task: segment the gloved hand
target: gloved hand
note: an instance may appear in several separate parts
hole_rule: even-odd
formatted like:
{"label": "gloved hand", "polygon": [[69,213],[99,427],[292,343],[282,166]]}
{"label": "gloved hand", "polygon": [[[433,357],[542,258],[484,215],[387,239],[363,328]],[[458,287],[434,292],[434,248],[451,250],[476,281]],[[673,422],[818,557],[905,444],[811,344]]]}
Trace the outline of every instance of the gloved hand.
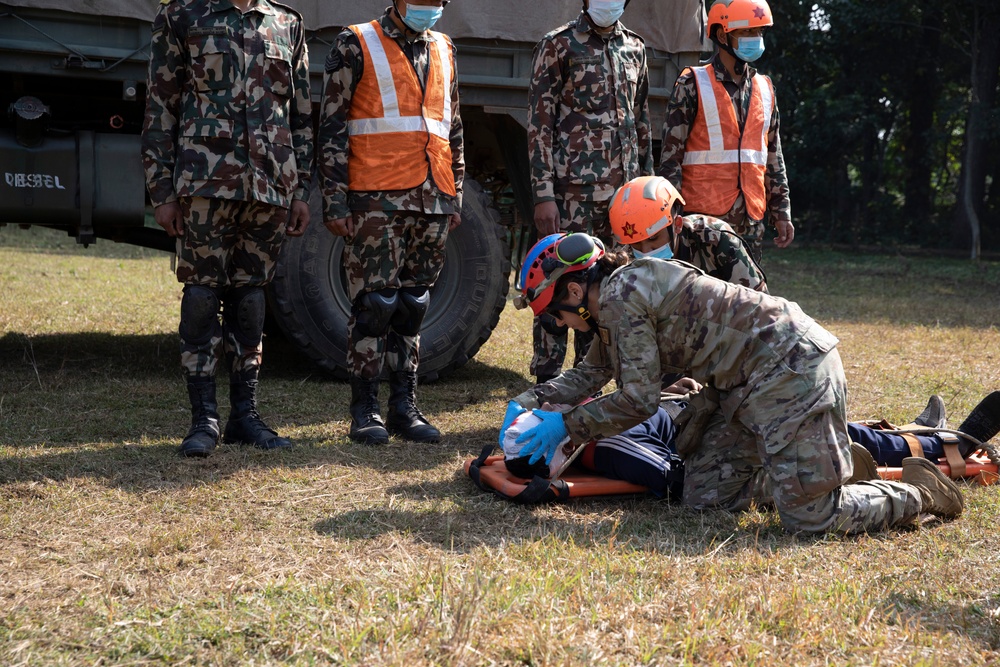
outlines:
{"label": "gloved hand", "polygon": [[541,423],[522,434],[515,440],[516,444],[528,443],[520,451],[521,456],[526,456],[530,454],[529,464],[534,464],[544,456],[546,465],[550,463],[560,443],[567,438],[567,434],[562,413],[553,412],[535,409],[531,412],[540,419]]}
{"label": "gloved hand", "polygon": [[505,436],[507,430],[519,415],[528,411],[516,401],[511,400],[508,403],[507,409],[499,432],[498,443],[502,448]]}

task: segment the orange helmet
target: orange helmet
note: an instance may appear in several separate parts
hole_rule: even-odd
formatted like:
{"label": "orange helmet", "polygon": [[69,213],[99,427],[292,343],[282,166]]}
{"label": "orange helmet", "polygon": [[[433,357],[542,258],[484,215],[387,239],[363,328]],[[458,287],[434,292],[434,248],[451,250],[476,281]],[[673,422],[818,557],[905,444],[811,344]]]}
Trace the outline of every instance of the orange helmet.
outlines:
{"label": "orange helmet", "polygon": [[673,223],[672,211],[676,203],[685,204],[684,200],[673,185],[666,179],[658,176],[644,176],[633,179],[617,190],[611,201],[609,215],[612,230],[618,242],[623,245],[630,245],[649,238]]}
{"label": "orange helmet", "polygon": [[542,315],[552,302],[557,281],[565,274],[590,269],[606,252],[600,240],[585,233],[559,233],[547,236],[537,242],[529,251],[523,263],[519,281],[521,293],[514,300],[515,308],[522,309],[530,306],[535,316]]}
{"label": "orange helmet", "polygon": [[770,8],[765,0],[716,0],[709,9],[706,31],[706,38],[712,40],[712,29],[714,25],[720,25],[726,34],[734,30],[759,27],[768,27],[773,25],[773,20]]}

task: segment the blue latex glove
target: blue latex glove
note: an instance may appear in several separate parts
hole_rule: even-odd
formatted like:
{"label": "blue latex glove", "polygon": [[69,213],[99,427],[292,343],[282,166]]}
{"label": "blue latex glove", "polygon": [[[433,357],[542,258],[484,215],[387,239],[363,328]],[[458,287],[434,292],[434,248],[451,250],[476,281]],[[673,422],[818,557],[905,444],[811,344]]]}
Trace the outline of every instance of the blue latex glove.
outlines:
{"label": "blue latex glove", "polygon": [[499,432],[498,442],[501,447],[503,446],[506,432],[518,416],[528,411],[516,401],[509,401],[502,425]]}
{"label": "blue latex glove", "polygon": [[520,451],[521,456],[531,455],[528,464],[534,464],[544,456],[546,465],[550,463],[558,446],[568,436],[562,413],[534,409],[533,414],[540,419],[541,423],[520,435],[515,442],[518,444],[527,443]]}

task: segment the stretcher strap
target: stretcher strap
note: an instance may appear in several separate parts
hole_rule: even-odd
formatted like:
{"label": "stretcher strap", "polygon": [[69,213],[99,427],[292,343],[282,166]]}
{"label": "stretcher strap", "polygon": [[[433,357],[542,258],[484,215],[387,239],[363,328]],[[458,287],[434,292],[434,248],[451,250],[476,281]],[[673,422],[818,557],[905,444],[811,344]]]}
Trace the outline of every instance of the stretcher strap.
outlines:
{"label": "stretcher strap", "polygon": [[912,457],[923,458],[925,457],[922,445],[917,436],[909,433],[901,433],[900,435],[904,440],[908,446]]}
{"label": "stretcher strap", "polygon": [[943,447],[945,453],[945,457],[950,467],[950,477],[955,478],[965,477],[966,471],[966,459],[960,454],[958,444],[944,444]]}
{"label": "stretcher strap", "polygon": [[562,480],[551,481],[547,479],[536,475],[524,488],[521,492],[513,496],[505,494],[483,482],[481,478],[481,469],[495,448],[492,444],[484,447],[479,457],[470,464],[468,475],[479,488],[485,491],[491,492],[519,504],[535,504],[552,501],[558,499],[563,500],[570,497],[570,489],[566,482]]}

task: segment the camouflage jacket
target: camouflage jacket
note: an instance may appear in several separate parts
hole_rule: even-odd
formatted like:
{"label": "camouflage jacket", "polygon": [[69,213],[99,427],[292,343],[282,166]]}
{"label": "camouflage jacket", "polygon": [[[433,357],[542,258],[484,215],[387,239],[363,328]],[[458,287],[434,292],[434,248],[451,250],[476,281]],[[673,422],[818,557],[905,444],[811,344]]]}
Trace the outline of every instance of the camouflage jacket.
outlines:
{"label": "camouflage jacket", "polygon": [[752,257],[743,240],[727,223],[713,217],[701,215],[683,216],[683,225],[678,236],[678,246],[675,258],[693,265],[715,278],[762,292],[767,292],[765,274]]}
{"label": "camouflage jacket", "polygon": [[[666,118],[663,131],[660,162],[657,174],[669,180],[680,192],[682,185],[682,165],[689,132],[699,111],[697,86],[692,72],[688,70],[681,74],[675,83],[666,111]],[[765,190],[767,194],[767,216],[772,227],[778,221],[791,221],[791,214],[788,183],[779,136],[779,114],[775,95],[775,107],[768,136],[768,155],[765,176]],[[722,82],[734,102],[738,120],[742,128],[747,114],[751,98],[752,80],[757,71],[748,66],[741,83],[737,84],[728,73],[717,53],[711,61],[718,81]]]}
{"label": "camouflage jacket", "polygon": [[585,12],[578,19],[547,34],[534,48],[532,80],[529,89],[528,147],[534,202],[539,203],[559,198],[603,201],[611,198],[616,188],[635,177],[653,174],[653,160],[647,99],[649,87],[645,47],[641,38],[617,22],[607,35],[597,33]]}
{"label": "camouflage jacket", "polygon": [[313,148],[308,59],[302,18],[294,10],[270,0],[259,0],[244,14],[228,0],[170,0],[162,1],[153,24],[148,79],[148,93],[142,140],[143,160],[151,202],[157,206],[189,195],[236,200],[255,200],[287,208],[292,198],[306,200],[311,176]]}
{"label": "camouflage jacket", "polygon": [[720,404],[728,420],[757,384],[786,357],[800,340],[808,338],[817,350],[830,351],[838,340],[801,311],[793,302],[711,278],[694,267],[675,260],[640,259],[614,272],[601,286],[597,334],[584,362],[553,380],[533,388],[515,399],[527,408],[546,402],[574,405],[615,379],[617,390],[565,412],[565,425],[573,443],[581,444],[595,438],[614,435],[650,417],[658,408],[662,375],[676,372],[727,393]]}
{"label": "camouflage jacket", "polygon": [[[452,117],[450,131],[450,144],[457,197],[450,196],[435,185],[428,166],[428,177],[422,185],[409,190],[389,191],[348,191],[348,136],[347,121],[352,97],[358,82],[364,74],[364,59],[360,41],[353,31],[345,28],[337,37],[326,61],[318,141],[320,149],[319,171],[324,200],[324,220],[347,217],[352,210],[401,210],[437,214],[448,214],[461,211],[462,188],[465,172],[463,129],[460,113],[457,75],[452,77]],[[405,33],[394,24],[388,8],[378,20],[385,34],[396,41],[413,65],[421,84],[425,85],[431,52],[431,41],[426,34]]]}

